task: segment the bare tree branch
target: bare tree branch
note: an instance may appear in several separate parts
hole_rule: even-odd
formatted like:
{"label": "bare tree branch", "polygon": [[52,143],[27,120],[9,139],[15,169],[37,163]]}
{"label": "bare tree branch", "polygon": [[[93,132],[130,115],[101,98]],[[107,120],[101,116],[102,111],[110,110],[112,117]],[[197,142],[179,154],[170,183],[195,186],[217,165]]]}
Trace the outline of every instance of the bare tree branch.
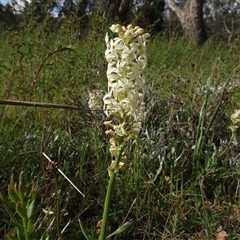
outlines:
{"label": "bare tree branch", "polygon": [[175,0],[167,0],[167,2],[169,6],[169,7],[171,10],[172,11],[177,15],[179,19],[184,17],[185,12],[184,9],[183,9],[177,5],[176,4],[174,1]]}

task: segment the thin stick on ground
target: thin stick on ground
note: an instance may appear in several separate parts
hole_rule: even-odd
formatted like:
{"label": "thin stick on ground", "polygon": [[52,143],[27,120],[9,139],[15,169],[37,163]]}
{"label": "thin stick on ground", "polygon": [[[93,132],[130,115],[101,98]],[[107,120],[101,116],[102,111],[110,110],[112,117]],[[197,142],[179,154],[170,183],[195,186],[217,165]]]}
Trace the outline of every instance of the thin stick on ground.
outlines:
{"label": "thin stick on ground", "polygon": [[[77,188],[65,174],[58,168],[57,167],[58,172],[73,186],[84,198],[86,196]],[[47,160],[52,163],[55,163],[44,153],[42,153]]]}

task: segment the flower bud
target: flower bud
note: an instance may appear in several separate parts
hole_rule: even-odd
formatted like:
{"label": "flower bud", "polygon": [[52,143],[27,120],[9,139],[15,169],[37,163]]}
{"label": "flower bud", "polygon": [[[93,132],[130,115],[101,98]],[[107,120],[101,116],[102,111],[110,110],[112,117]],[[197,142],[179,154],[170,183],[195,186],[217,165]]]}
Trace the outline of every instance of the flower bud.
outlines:
{"label": "flower bud", "polygon": [[138,33],[136,34],[142,35],[144,33],[144,29],[143,28],[139,28],[136,32]]}

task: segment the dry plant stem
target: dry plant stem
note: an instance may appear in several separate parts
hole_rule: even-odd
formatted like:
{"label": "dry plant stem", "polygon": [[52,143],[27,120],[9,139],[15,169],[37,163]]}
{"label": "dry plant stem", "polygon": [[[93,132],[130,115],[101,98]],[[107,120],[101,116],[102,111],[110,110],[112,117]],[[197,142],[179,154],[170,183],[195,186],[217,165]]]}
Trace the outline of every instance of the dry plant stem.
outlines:
{"label": "dry plant stem", "polygon": [[111,201],[111,197],[113,189],[114,183],[116,177],[117,171],[118,173],[119,163],[121,158],[122,152],[122,148],[118,156],[118,157],[115,161],[113,169],[111,173],[110,178],[108,184],[107,191],[104,204],[104,210],[103,215],[101,228],[99,240],[105,240],[106,238],[106,233],[108,221],[109,210]]}
{"label": "dry plant stem", "polygon": [[58,52],[66,50],[72,50],[68,47],[61,47],[56,49],[55,49],[46,55],[46,56],[36,71],[34,78],[31,85],[29,97],[29,101],[31,101],[33,94],[34,89],[37,82],[37,80],[38,76],[46,61],[49,57]]}
{"label": "dry plant stem", "polygon": [[23,101],[5,100],[0,100],[0,105],[6,105],[19,106],[36,107],[51,108],[62,109],[77,110],[81,111],[88,112],[98,111],[103,112],[103,110],[93,110],[85,108],[72,105],[60,104],[45,103],[37,102]]}

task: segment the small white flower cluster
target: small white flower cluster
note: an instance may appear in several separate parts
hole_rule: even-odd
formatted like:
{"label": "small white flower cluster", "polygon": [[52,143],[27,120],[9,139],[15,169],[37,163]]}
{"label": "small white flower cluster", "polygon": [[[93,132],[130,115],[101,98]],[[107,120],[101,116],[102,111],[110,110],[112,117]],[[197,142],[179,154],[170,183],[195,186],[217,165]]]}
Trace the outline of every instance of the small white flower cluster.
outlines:
{"label": "small white flower cluster", "polygon": [[231,115],[231,119],[232,125],[228,128],[230,128],[232,132],[235,132],[237,128],[238,130],[240,123],[240,110],[235,110],[235,112]]}
{"label": "small white flower cluster", "polygon": [[89,98],[88,105],[90,109],[95,110],[102,110],[103,106],[103,91],[101,90],[94,90],[91,92],[89,92]]}
{"label": "small white flower cluster", "polygon": [[107,76],[108,80],[108,93],[103,97],[105,114],[109,117],[113,117],[114,120],[104,122],[106,126],[111,128],[105,133],[111,135],[110,144],[110,152],[116,159],[126,142],[136,137],[140,133],[142,118],[144,112],[143,89],[145,82],[142,73],[147,63],[146,48],[146,44],[149,34],[144,32],[142,28],[129,25],[126,27],[117,24],[110,27],[111,31],[118,34],[118,36],[110,40],[107,33],[105,38],[107,49],[105,52],[105,56],[108,62]]}

